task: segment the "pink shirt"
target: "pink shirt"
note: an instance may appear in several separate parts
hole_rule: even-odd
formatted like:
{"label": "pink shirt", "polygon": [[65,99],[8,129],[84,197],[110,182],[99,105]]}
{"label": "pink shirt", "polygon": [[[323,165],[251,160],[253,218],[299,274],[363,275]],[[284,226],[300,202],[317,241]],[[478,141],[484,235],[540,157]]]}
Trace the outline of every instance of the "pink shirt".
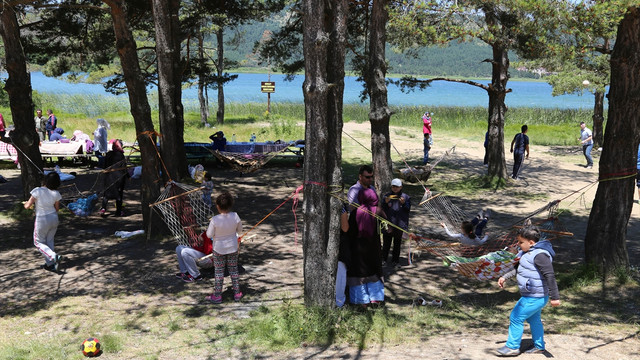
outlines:
{"label": "pink shirt", "polygon": [[432,134],[431,125],[432,122],[430,117],[424,116],[423,117],[423,134],[429,133],[427,134]]}

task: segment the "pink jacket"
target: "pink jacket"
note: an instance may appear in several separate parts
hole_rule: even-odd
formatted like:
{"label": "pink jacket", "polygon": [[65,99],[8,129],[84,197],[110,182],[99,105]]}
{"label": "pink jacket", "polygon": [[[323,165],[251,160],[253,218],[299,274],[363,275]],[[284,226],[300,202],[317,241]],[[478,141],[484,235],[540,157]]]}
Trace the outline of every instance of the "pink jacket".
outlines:
{"label": "pink jacket", "polygon": [[432,134],[431,125],[432,122],[430,117],[426,116],[423,116],[422,121],[423,119],[423,134],[429,133],[427,134]]}

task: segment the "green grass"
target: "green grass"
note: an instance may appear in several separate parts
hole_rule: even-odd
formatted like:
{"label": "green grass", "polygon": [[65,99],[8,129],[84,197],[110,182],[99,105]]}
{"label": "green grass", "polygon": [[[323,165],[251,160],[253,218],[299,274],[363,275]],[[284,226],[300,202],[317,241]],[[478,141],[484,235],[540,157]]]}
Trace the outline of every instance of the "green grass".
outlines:
{"label": "green grass", "polygon": [[[256,133],[258,141],[279,139],[292,140],[304,138],[304,128],[297,125],[305,122],[304,104],[279,102],[271,104],[271,112],[267,113],[265,103],[226,103],[225,108],[225,121],[223,125],[216,124],[216,103],[211,103],[209,121],[213,128],[202,127],[198,104],[185,103],[185,141],[208,142],[208,136],[219,130],[224,131],[229,140],[235,132],[237,141],[247,141],[252,133]],[[59,120],[60,127],[64,128],[68,137],[76,128],[90,135],[96,128],[96,118],[101,117],[107,119],[112,127],[109,136],[134,141],[135,131],[127,97],[88,96],[42,93],[34,93],[34,101],[36,107],[45,109],[52,107]],[[578,134],[578,125],[581,120],[589,123],[592,115],[590,110],[527,108],[510,108],[506,114],[504,134],[506,142],[519,132],[522,124],[528,124],[531,145],[576,145]],[[483,141],[487,126],[488,113],[485,107],[458,107],[441,106],[428,108],[433,112],[433,126],[435,134],[442,133],[451,134],[474,141]],[[403,128],[395,132],[400,135],[419,134],[422,126],[421,116],[425,109],[419,106],[392,107],[391,126]],[[348,122],[368,122],[369,106],[364,104],[345,104],[343,110],[343,121]],[[158,131],[157,93],[153,92],[149,96],[154,124]],[[6,119],[11,123],[11,116],[8,108],[0,108]]]}

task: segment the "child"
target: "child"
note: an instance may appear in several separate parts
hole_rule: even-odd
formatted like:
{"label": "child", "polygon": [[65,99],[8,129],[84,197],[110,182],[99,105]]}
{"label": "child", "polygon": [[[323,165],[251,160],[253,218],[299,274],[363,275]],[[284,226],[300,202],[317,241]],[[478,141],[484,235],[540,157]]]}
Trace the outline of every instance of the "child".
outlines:
{"label": "child", "polygon": [[[391,181],[391,192],[387,193],[383,198],[382,209],[387,215],[388,219],[391,223],[404,230],[408,230],[409,216],[411,205],[410,196],[402,191],[403,187],[401,179],[396,178]],[[403,231],[390,225],[387,232],[383,234],[383,239],[382,258],[383,264],[386,264],[391,246],[393,241],[393,247],[391,263],[391,267],[395,267],[399,265],[399,261]]]}
{"label": "child", "polygon": [[206,172],[204,174],[204,180],[201,185],[205,188],[202,189],[202,196],[204,203],[211,207],[213,206],[211,198],[214,185],[213,180],[212,182],[210,173]]}
{"label": "child", "polygon": [[234,201],[232,195],[226,191],[215,198],[216,208],[220,214],[213,217],[205,234],[213,240],[213,254],[215,277],[214,292],[205,298],[215,304],[222,304],[222,290],[225,266],[227,266],[231,278],[235,301],[240,301],[243,295],[240,290],[238,270],[238,246],[239,244],[238,235],[242,230],[242,223],[237,213],[231,211]]}
{"label": "child", "polygon": [[58,272],[60,262],[62,257],[54,252],[54,237],[59,223],[58,216],[58,212],[60,205],[61,195],[57,190],[61,183],[60,178],[57,172],[49,172],[44,179],[44,186],[36,188],[32,190],[30,199],[24,205],[25,210],[35,204],[35,215],[36,213],[34,228],[34,244],[38,250],[42,253],[45,258],[45,264],[43,268],[50,271]]}
{"label": "child", "polygon": [[461,225],[461,234],[450,232],[445,223],[441,223],[441,225],[445,230],[448,235],[457,239],[464,245],[477,246],[484,244],[488,239],[488,234],[481,238],[482,232],[488,221],[490,216],[490,210],[485,211],[481,210],[476,217],[475,217],[470,221],[463,221]]}
{"label": "child", "polygon": [[180,272],[174,275],[185,282],[196,282],[204,279],[200,273],[196,261],[197,260],[207,255],[212,253],[212,240],[203,233],[198,244],[193,244],[193,246],[179,245],[176,248],[176,253]]}
{"label": "child", "polygon": [[518,254],[519,262],[516,268],[498,279],[498,285],[503,289],[505,281],[517,273],[517,281],[522,296],[511,311],[508,339],[505,345],[496,351],[502,356],[515,356],[520,354],[520,345],[523,332],[523,325],[526,320],[530,325],[534,346],[524,352],[529,354],[542,353],[546,350],[543,335],[543,325],[541,319],[541,310],[549,300],[552,307],[560,306],[559,294],[552,264],[552,260],[555,255],[551,243],[547,240],[540,241],[540,232],[535,226],[523,227],[518,233],[517,241],[521,250]]}

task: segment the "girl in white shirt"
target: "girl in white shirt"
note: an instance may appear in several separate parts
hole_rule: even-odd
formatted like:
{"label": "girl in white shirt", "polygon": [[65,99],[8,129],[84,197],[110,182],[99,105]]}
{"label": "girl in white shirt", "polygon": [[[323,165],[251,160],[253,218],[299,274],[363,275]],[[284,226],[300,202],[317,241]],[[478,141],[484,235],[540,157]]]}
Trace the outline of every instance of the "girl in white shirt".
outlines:
{"label": "girl in white shirt", "polygon": [[60,205],[61,195],[57,190],[61,182],[58,172],[51,172],[45,175],[44,186],[36,188],[31,191],[31,197],[24,205],[26,210],[35,204],[35,220],[33,237],[36,248],[42,253],[45,258],[45,262],[44,269],[51,271],[58,271],[62,256],[58,255],[54,250],[54,237],[59,223],[58,216],[58,212]]}
{"label": "girl in white shirt", "polygon": [[216,197],[215,202],[219,214],[212,218],[207,230],[206,235],[213,240],[213,255],[215,275],[214,292],[205,299],[216,304],[222,303],[222,290],[225,266],[228,268],[232,283],[235,301],[240,301],[243,295],[240,290],[238,270],[238,244],[239,246],[238,234],[242,232],[242,223],[237,213],[231,211],[234,201],[233,197],[230,193],[226,191]]}

